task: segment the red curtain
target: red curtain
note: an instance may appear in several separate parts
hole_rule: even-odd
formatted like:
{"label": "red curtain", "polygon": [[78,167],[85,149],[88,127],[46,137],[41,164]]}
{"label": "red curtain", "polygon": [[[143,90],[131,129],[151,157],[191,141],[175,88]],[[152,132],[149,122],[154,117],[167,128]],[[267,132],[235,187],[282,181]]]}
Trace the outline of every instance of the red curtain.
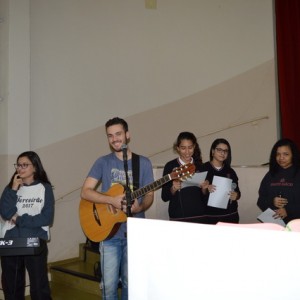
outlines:
{"label": "red curtain", "polygon": [[276,33],[277,53],[278,82],[279,88],[279,101],[281,124],[281,133],[282,137],[291,139],[295,141],[300,149],[300,135],[299,131],[300,119],[300,0],[275,0]]}

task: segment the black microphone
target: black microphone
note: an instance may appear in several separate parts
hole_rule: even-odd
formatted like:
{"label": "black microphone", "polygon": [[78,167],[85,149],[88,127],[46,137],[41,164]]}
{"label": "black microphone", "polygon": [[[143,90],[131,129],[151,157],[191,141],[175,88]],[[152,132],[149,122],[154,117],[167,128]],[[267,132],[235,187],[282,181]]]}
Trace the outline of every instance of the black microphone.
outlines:
{"label": "black microphone", "polygon": [[[234,192],[237,187],[237,184],[234,182],[232,182],[231,187],[231,192]],[[232,200],[230,200],[230,204],[232,204]]]}
{"label": "black microphone", "polygon": [[237,189],[237,184],[234,182],[232,182],[231,187],[231,191],[235,191],[236,187]]}
{"label": "black microphone", "polygon": [[126,161],[127,159],[127,145],[125,144],[124,143],[121,147],[123,154],[123,160]]}

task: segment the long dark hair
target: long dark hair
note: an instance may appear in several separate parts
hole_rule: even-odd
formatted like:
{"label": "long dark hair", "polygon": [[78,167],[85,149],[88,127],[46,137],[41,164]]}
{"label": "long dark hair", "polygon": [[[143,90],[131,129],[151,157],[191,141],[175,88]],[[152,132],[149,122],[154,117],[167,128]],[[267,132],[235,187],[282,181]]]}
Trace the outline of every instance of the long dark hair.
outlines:
{"label": "long dark hair", "polygon": [[200,166],[202,163],[202,155],[200,147],[194,134],[190,132],[181,132],[178,136],[173,146],[174,151],[177,152],[177,147],[179,147],[183,139],[184,140],[188,140],[192,141],[193,145],[195,146],[193,155],[192,156],[194,160],[194,164]]}
{"label": "long dark hair", "polygon": [[278,148],[284,146],[289,147],[292,153],[292,164],[295,168],[295,173],[299,168],[300,164],[300,160],[299,151],[296,144],[291,140],[286,138],[285,138],[278,140],[274,145],[271,151],[269,162],[269,170],[272,175],[275,175],[278,171],[280,167],[276,160],[277,152]]}
{"label": "long dark hair", "polygon": [[[30,161],[35,169],[34,176],[34,180],[38,180],[51,185],[51,183],[48,178],[46,171],[44,169],[41,161],[40,158],[36,152],[32,151],[27,151],[22,153],[18,156],[17,161],[22,157],[27,157]],[[17,172],[17,170],[13,175],[10,181],[8,186],[11,188],[13,183],[14,177]]]}
{"label": "long dark hair", "polygon": [[222,138],[217,138],[212,144],[210,150],[210,161],[214,160],[213,159],[213,150],[216,151],[215,149],[216,149],[219,144],[223,144],[227,145],[228,149],[228,153],[227,157],[224,161],[224,164],[228,166],[229,167],[231,166],[232,156],[231,151],[231,147],[229,143],[226,139]]}

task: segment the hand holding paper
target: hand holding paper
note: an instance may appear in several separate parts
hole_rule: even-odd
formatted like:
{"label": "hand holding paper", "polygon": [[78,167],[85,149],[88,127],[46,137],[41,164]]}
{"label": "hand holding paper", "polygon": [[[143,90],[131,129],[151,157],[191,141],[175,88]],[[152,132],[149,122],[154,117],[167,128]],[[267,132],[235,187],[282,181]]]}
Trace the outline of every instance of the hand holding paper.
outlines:
{"label": "hand holding paper", "polygon": [[229,199],[231,190],[232,179],[227,178],[218,176],[214,176],[213,178],[213,182],[212,183],[216,188],[213,193],[210,193],[208,202],[208,206],[212,206],[213,207],[226,209],[228,204]]}
{"label": "hand holding paper", "polygon": [[207,171],[204,172],[196,173],[195,172],[193,176],[189,178],[181,184],[181,189],[186,188],[184,187],[196,186],[200,187],[200,184],[205,181],[207,173]]}
{"label": "hand holding paper", "polygon": [[264,223],[273,223],[278,224],[284,226],[285,226],[285,224],[283,220],[278,218],[275,218],[276,212],[273,210],[269,208],[262,213],[256,218],[260,221]]}

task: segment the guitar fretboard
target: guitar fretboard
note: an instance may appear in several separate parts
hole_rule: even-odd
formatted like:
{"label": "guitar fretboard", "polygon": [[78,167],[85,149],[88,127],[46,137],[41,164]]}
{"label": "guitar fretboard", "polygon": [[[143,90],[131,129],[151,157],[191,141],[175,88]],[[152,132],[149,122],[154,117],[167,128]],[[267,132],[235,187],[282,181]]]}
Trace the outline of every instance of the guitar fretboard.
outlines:
{"label": "guitar fretboard", "polygon": [[155,190],[159,188],[164,184],[171,180],[171,178],[170,174],[168,174],[166,175],[160,179],[137,190],[133,192],[132,193],[132,199],[135,199],[143,196],[149,192]]}

